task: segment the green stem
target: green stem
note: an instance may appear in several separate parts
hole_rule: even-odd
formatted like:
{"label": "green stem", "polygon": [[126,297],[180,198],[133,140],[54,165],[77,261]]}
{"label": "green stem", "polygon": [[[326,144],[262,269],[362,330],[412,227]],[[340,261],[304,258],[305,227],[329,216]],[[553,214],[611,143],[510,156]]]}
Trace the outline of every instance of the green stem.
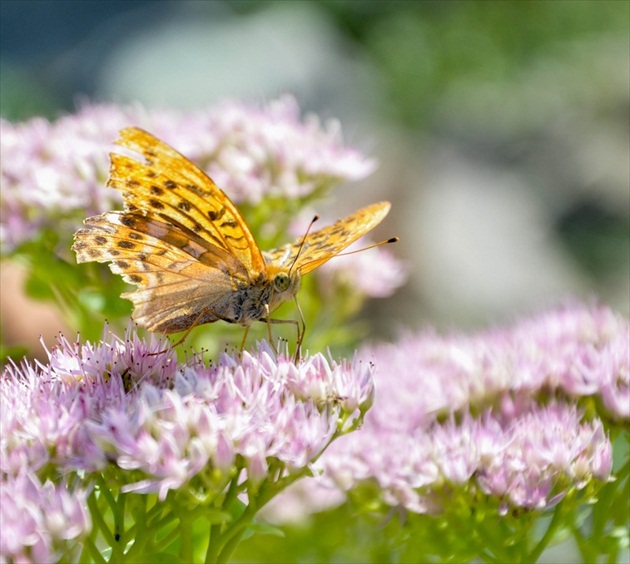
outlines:
{"label": "green stem", "polygon": [[115,544],[115,539],[104,520],[95,498],[95,492],[93,491],[88,498],[87,502],[93,522],[101,534],[108,545],[113,547]]}
{"label": "green stem", "polygon": [[[225,524],[220,523],[210,525],[208,547],[206,552],[205,561],[206,563],[217,562],[219,553],[223,540],[221,537],[221,531]],[[221,505],[222,509],[229,508],[237,497],[242,488],[238,483],[240,476],[242,472],[242,468],[239,468],[231,480],[228,488]]]}
{"label": "green stem", "polygon": [[146,496],[142,495],[134,495],[126,505],[126,509],[129,513],[134,523],[126,529],[120,543],[122,546],[126,547],[130,538],[134,540],[126,554],[127,560],[134,561],[135,555],[142,554],[148,541],[146,517]]}
{"label": "green stem", "polygon": [[101,495],[107,502],[110,507],[111,511],[114,513],[116,509],[117,503],[115,498],[111,492],[107,484],[104,479],[102,474],[98,473],[95,476],[95,480],[99,488],[99,492]]}
{"label": "green stem", "polygon": [[86,550],[89,554],[94,562],[98,564],[105,564],[106,561],[92,539],[93,538],[87,538],[84,542],[84,549],[80,556],[80,562],[84,562],[88,561],[87,554],[85,554]]}
{"label": "green stem", "polygon": [[240,490],[238,486],[238,481],[242,471],[240,468],[230,482],[229,487],[222,504],[223,507],[229,507],[237,496]]}
{"label": "green stem", "polygon": [[159,531],[171,522],[180,518],[176,514],[170,511],[167,511],[166,514],[160,516],[160,518],[151,522],[147,528],[154,531]]}
{"label": "green stem", "polygon": [[231,526],[217,539],[218,530],[212,530],[211,534],[214,538],[210,538],[210,543],[206,557],[206,563],[214,562],[223,563],[227,561],[237,547],[241,540],[243,535],[259,510],[276,495],[283,490],[289,485],[308,472],[308,468],[303,470],[295,474],[287,476],[275,483],[264,482],[260,485],[257,495],[249,497],[249,504],[236,522]]}
{"label": "green stem", "polygon": [[251,523],[257,512],[260,506],[253,503],[250,499],[250,503],[246,508],[244,512],[239,519],[235,522],[233,526],[229,528],[225,535],[222,543],[222,547],[219,553],[216,561],[218,564],[225,563],[232,554],[240,542],[243,534],[245,533],[247,526]]}
{"label": "green stem", "polygon": [[[207,563],[222,562],[226,562],[238,545],[243,535],[247,528],[251,523],[255,515],[262,505],[258,502],[265,497],[264,493],[268,488],[268,482],[264,481],[260,486],[258,490],[258,497],[249,495],[249,503],[239,518],[221,534],[221,529],[217,526],[211,527],[210,539],[205,561]],[[234,498],[229,491],[224,501],[223,508],[228,509]],[[233,484],[235,483],[237,478],[235,478]]]}
{"label": "green stem", "polygon": [[564,509],[565,504],[564,500],[561,500],[554,509],[552,518],[543,536],[534,549],[529,554],[527,557],[527,562],[536,562],[542,554],[556,534],[563,522],[566,516]]}
{"label": "green stem", "polygon": [[[158,519],[163,519],[166,509],[166,505],[158,500],[154,498],[154,502],[147,512],[146,508],[146,504],[145,502],[146,528],[153,528]],[[148,496],[142,496],[143,500]]]}
{"label": "green stem", "polygon": [[[161,553],[181,535],[181,528],[176,526],[173,530],[168,533],[153,545],[153,553]],[[192,557],[189,555],[188,557],[181,560],[181,562],[192,562]]]}
{"label": "green stem", "polygon": [[118,545],[124,547],[126,543],[125,540],[125,533],[124,526],[125,516],[126,494],[118,494],[118,501],[116,505],[116,509],[113,514],[114,524],[114,537]]}
{"label": "green stem", "polygon": [[192,524],[194,517],[190,518],[195,514],[183,510],[180,515],[180,522],[178,527],[172,532],[179,532],[181,537],[180,550],[180,558],[181,562],[193,562]]}
{"label": "green stem", "polygon": [[577,527],[571,527],[571,530],[583,562],[594,562],[593,557],[592,551],[589,549],[588,544]]}
{"label": "green stem", "polygon": [[218,558],[219,549],[220,541],[220,535],[222,524],[214,524],[210,526],[209,538],[209,542],[205,558],[205,563],[208,564],[212,563],[217,562]]}
{"label": "green stem", "polygon": [[[489,527],[486,519],[477,523],[471,515],[466,515],[463,520],[470,520],[473,525],[472,530],[467,531],[468,543],[476,547],[474,551],[479,553],[481,558],[487,562],[505,562],[511,560],[502,543],[505,537],[505,533],[504,528],[500,522],[498,527]],[[461,516],[455,520],[461,520]]]}

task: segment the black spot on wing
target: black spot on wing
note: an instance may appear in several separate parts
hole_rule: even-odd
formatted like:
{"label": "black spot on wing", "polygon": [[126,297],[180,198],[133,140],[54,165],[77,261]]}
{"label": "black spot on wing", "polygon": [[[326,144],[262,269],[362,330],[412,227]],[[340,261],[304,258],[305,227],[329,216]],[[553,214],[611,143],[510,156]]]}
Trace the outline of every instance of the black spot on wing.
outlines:
{"label": "black spot on wing", "polygon": [[226,207],[223,207],[216,211],[212,210],[208,212],[208,216],[211,221],[216,221],[222,218],[226,211]]}
{"label": "black spot on wing", "polygon": [[208,194],[208,192],[204,190],[195,184],[190,183],[186,185],[186,188],[197,195],[198,196],[202,197],[206,197]]}

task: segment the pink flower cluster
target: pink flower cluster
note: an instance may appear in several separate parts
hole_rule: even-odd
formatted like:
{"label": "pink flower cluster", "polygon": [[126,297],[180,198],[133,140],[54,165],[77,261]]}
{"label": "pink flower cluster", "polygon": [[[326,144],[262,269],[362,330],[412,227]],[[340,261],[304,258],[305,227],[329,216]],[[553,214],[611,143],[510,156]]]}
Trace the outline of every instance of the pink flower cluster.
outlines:
{"label": "pink flower cluster", "polygon": [[[332,186],[366,177],[374,171],[376,162],[355,149],[344,146],[339,121],[331,119],[323,125],[315,114],[307,115],[302,121],[297,103],[291,96],[284,96],[262,108],[248,107],[235,103],[224,103],[202,114],[183,121],[180,129],[181,143],[175,144],[198,162],[204,164],[208,173],[235,202],[257,203],[266,195],[291,199],[303,198],[317,192],[321,193]],[[189,133],[196,128],[202,132],[196,138]]]}
{"label": "pink flower cluster", "polygon": [[511,508],[540,509],[550,506],[572,490],[584,488],[594,480],[607,481],[612,467],[612,448],[600,418],[585,419],[579,404],[588,401],[598,406],[600,416],[609,422],[628,424],[630,399],[629,321],[606,308],[575,306],[549,312],[506,329],[490,331],[468,337],[463,335],[439,336],[433,333],[409,335],[397,343],[363,348],[359,355],[376,363],[376,400],[360,431],[337,441],[318,462],[324,470],[325,482],[345,492],[363,483],[377,483],[384,503],[403,506],[414,512],[440,512],[449,505],[456,491],[472,496],[477,492],[493,498],[503,512]]}
{"label": "pink flower cluster", "polygon": [[[37,538],[50,539],[49,553],[53,555],[54,541],[69,530],[56,531],[48,513],[40,518],[27,516],[30,508],[43,498],[74,526],[75,537],[89,529],[89,521],[75,504],[64,501],[69,492],[79,492],[82,501],[95,473],[101,473],[108,484],[117,483],[122,492],[157,493],[163,501],[172,489],[193,488],[209,497],[222,495],[231,480],[238,480],[243,495],[266,479],[271,482],[306,471],[334,438],[354,429],[373,400],[372,366],[368,363],[330,361],[318,354],[295,364],[262,342],[257,352],[239,356],[224,354],[216,365],[206,366],[198,356],[180,365],[161,340],[142,341],[130,332],[125,341],[110,335],[97,345],[72,343],[60,337],[58,346],[49,352],[48,364],[9,366],[0,378],[0,473],[5,498],[10,501],[0,507],[1,522],[19,522],[23,530],[21,545],[34,547]],[[20,553],[11,543],[2,546],[4,561],[16,558]],[[58,487],[61,476],[74,476],[73,488]],[[46,485],[45,480],[52,480],[56,487]]]}
{"label": "pink flower cluster", "polygon": [[14,476],[0,479],[0,513],[2,525],[2,534],[0,534],[0,561],[5,562],[29,562],[40,563],[57,561],[64,542],[79,538],[88,533],[91,527],[90,516],[86,506],[87,490],[75,487],[71,492],[65,485],[58,485],[49,480],[42,484],[34,472],[24,471]]}
{"label": "pink flower cluster", "polygon": [[2,185],[0,240],[3,252],[9,252],[43,227],[66,228],[70,234],[78,227],[84,217],[104,212],[119,204],[120,194],[105,187],[109,166],[108,157],[120,129],[132,125],[144,128],[173,146],[206,170],[234,201],[256,203],[267,195],[292,199],[323,192],[340,183],[361,179],[373,171],[375,163],[356,150],[343,145],[338,121],[323,124],[314,116],[301,117],[298,105],[292,97],[284,96],[262,107],[254,107],[239,103],[227,103],[200,111],[146,110],[139,106],[121,107],[112,105],[86,106],[76,114],[65,116],[53,123],[39,117],[18,125],[0,120],[0,177]]}

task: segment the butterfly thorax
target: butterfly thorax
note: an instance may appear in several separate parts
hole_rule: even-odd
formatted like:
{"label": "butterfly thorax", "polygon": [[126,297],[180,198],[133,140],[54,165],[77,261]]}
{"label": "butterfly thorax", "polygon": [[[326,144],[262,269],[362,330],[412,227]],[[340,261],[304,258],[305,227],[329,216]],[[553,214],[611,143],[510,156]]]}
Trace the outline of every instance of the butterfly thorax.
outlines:
{"label": "butterfly thorax", "polygon": [[240,283],[235,289],[229,298],[224,318],[229,321],[246,326],[257,320],[264,319],[281,304],[295,296],[300,287],[301,277],[298,273],[289,273],[287,269],[270,266],[264,274],[260,274],[257,278],[247,283]]}

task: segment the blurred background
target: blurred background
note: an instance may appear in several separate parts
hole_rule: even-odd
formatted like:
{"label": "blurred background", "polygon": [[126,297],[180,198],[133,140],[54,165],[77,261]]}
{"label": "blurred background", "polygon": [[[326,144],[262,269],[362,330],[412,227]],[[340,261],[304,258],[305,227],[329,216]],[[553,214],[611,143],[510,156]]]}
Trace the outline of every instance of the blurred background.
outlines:
{"label": "blurred background", "polygon": [[[392,213],[380,228],[379,236],[399,235],[401,242],[393,250],[411,266],[409,284],[391,298],[372,301],[366,311],[379,337],[392,338],[403,328],[471,329],[505,321],[572,299],[597,299],[628,316],[630,308],[630,148],[629,131],[630,3],[623,1],[419,1],[70,1],[1,0],[0,7],[1,116],[14,122],[41,114],[53,119],[83,102],[139,102],[148,107],[200,108],[230,98],[261,103],[286,92],[295,94],[303,110],[340,119],[346,141],[378,159],[381,167],[368,179],[334,193],[335,216],[384,198],[393,201]],[[8,341],[37,340],[46,319],[51,336],[63,327],[54,309],[31,305],[20,297],[20,266],[2,262],[2,325]]]}

